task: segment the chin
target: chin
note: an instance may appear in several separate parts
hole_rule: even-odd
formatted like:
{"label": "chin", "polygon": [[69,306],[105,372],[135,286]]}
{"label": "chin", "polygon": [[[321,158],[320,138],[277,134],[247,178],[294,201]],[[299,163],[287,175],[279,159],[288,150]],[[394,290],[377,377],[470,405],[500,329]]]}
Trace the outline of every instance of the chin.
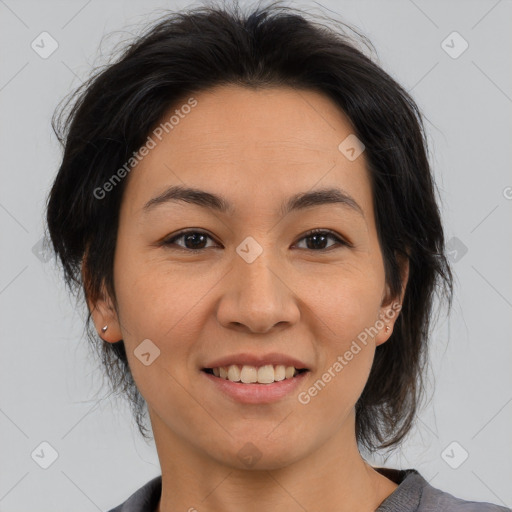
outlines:
{"label": "chin", "polygon": [[225,465],[240,470],[250,470],[254,471],[263,470],[274,470],[284,468],[294,463],[307,455],[306,445],[303,437],[295,439],[286,434],[286,443],[281,436],[269,440],[269,433],[271,430],[266,429],[264,433],[257,434],[233,436],[229,441],[228,445],[219,453],[219,445],[212,446],[207,450],[210,456]]}

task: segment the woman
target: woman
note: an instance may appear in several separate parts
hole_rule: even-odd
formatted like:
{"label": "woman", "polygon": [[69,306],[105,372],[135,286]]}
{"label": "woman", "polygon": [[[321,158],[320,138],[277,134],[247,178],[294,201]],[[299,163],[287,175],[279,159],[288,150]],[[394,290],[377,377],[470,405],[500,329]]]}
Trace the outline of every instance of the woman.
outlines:
{"label": "woman", "polygon": [[111,512],[195,510],[421,511],[432,510],[499,511],[501,506],[463,501],[432,487],[417,471],[372,467],[359,452],[397,447],[411,429],[420,399],[434,293],[439,289],[451,303],[452,277],[444,252],[444,237],[430,168],[421,116],[412,98],[388,75],[373,63],[342,33],[307,18],[299,11],[274,5],[243,13],[237,8],[205,7],[168,15],[131,45],[118,61],[92,77],[57,131],[66,150],[48,201],[47,222],[53,246],[62,262],[67,283],[84,292],[94,329],[90,339],[100,341],[104,363],[114,388],[123,390],[130,399],[142,435],[147,435],[143,423],[146,405],[162,472]]}

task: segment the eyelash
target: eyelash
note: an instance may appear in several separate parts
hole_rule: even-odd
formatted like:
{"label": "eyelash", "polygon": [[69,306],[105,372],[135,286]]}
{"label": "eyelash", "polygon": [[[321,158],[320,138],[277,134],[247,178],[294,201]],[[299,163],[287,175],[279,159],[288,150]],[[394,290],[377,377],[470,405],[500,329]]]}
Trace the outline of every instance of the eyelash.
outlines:
{"label": "eyelash", "polygon": [[[317,228],[309,231],[302,236],[298,241],[317,235],[322,234],[336,240],[339,245],[348,247],[352,247],[351,244],[330,230],[322,229]],[[199,230],[188,230],[177,234],[170,238],[166,239],[162,242],[162,245],[167,246],[174,245],[175,241],[190,234],[197,234],[204,235],[213,240],[213,238],[206,232]],[[198,249],[191,249],[181,246],[177,246],[182,250],[189,252],[199,252],[211,248],[209,247]],[[336,246],[330,246],[324,249],[303,249],[314,252],[324,252],[330,250]]]}

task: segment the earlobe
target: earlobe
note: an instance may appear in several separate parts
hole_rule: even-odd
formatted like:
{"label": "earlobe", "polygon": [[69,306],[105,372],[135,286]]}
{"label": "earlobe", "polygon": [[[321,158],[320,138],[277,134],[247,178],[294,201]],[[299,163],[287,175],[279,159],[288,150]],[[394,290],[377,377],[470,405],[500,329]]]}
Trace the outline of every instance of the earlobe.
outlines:
{"label": "earlobe", "polygon": [[381,308],[379,316],[379,320],[377,320],[376,325],[378,329],[378,333],[375,337],[375,342],[376,346],[380,345],[387,341],[391,336],[393,332],[394,324],[401,308],[401,304],[397,301],[395,301],[389,306]]}
{"label": "earlobe", "polygon": [[98,300],[93,304],[88,299],[88,306],[95,326],[99,336],[105,341],[113,344],[123,338],[120,328],[117,314],[111,302],[110,298],[105,299],[105,292],[102,292],[102,298]]}
{"label": "earlobe", "polygon": [[85,257],[82,266],[82,275],[84,291],[89,311],[99,337],[105,341],[113,344],[123,338],[120,327],[117,313],[110,297],[105,288],[103,283],[99,298],[94,300],[90,296],[86,270],[85,265]]}
{"label": "earlobe", "polygon": [[[390,301],[385,299],[381,305],[379,317],[380,326],[379,332],[375,338],[376,346],[377,346],[385,342],[391,337],[395,323],[401,311],[409,276],[409,258],[399,258],[401,271],[402,285],[399,296],[394,298]],[[391,293],[387,284],[386,285],[386,293],[385,297],[389,297]]]}

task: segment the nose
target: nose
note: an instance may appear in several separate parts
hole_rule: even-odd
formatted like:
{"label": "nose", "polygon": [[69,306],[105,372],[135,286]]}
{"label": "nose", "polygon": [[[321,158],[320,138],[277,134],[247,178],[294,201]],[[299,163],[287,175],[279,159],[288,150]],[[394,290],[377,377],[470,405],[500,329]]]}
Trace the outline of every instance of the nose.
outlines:
{"label": "nose", "polygon": [[267,333],[276,328],[284,328],[298,322],[300,316],[299,301],[293,289],[293,283],[288,281],[284,263],[279,264],[276,258],[271,255],[271,250],[267,249],[250,264],[236,254],[233,259],[233,266],[231,271],[224,277],[222,293],[217,310],[217,318],[220,324],[227,328],[254,333]]}

